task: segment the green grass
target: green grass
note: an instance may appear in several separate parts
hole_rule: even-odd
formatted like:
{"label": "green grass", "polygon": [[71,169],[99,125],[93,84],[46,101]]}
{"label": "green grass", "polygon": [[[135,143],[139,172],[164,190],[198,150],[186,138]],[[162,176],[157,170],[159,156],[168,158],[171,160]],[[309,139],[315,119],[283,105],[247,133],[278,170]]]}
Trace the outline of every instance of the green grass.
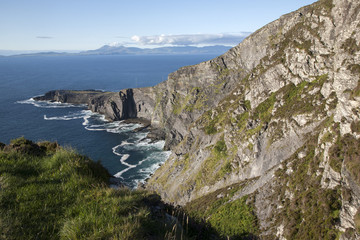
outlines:
{"label": "green grass", "polygon": [[269,122],[271,118],[272,114],[271,115],[274,105],[274,104],[276,101],[276,94],[274,93],[272,93],[268,98],[257,106],[253,114],[253,118],[255,119],[259,119],[263,122]]}
{"label": "green grass", "polygon": [[169,237],[173,226],[166,226],[165,216],[154,216],[151,210],[154,205],[160,204],[159,198],[149,192],[143,191],[133,191],[127,188],[115,189],[108,187],[108,180],[110,176],[106,169],[98,162],[94,162],[87,157],[77,154],[74,150],[61,148],[56,144],[45,142],[37,144],[23,138],[11,141],[10,145],[4,146],[0,154],[0,239],[166,239],[165,235]]}
{"label": "green grass", "polygon": [[175,115],[179,115],[182,111],[191,112],[201,110],[205,107],[207,99],[207,95],[205,93],[202,89],[198,87],[193,87],[195,88],[191,89],[189,93],[188,93],[184,96],[179,93],[175,93],[174,95],[175,97],[173,105],[173,109],[172,111]]}
{"label": "green grass", "polygon": [[[271,142],[281,136],[282,128],[281,130],[282,124],[278,124],[278,128],[271,120],[274,118],[283,119],[290,118],[297,115],[311,112],[315,112],[316,114],[320,114],[324,113],[325,104],[317,105],[312,104],[316,101],[320,101],[323,102],[323,97],[319,92],[313,95],[308,94],[309,91],[317,87],[321,88],[324,83],[328,78],[327,74],[316,77],[312,82],[303,81],[297,85],[290,83],[277,91],[270,94],[268,98],[259,104],[250,114],[247,112],[237,116],[239,132],[244,132],[248,119],[252,119],[257,121],[257,125],[245,131],[245,137],[248,138],[259,133],[268,122],[274,129],[275,135],[271,137]],[[274,105],[281,97],[284,104],[274,111]],[[333,102],[336,104],[336,96]]]}
{"label": "green grass", "polygon": [[222,139],[220,140],[216,143],[214,147],[214,151],[217,156],[222,157],[226,156],[226,154],[227,148],[224,140]]}
{"label": "green grass", "polygon": [[248,236],[250,232],[251,233],[257,232],[256,219],[253,212],[254,210],[251,205],[246,204],[247,196],[239,199],[232,202],[226,203],[217,208],[209,218],[209,222],[213,228],[220,232],[224,236],[235,236],[239,238]]}
{"label": "green grass", "polygon": [[[234,194],[243,187],[244,183],[242,183],[233,185],[216,191],[212,193],[197,199],[187,204],[184,209],[187,214],[196,219],[205,221],[221,236],[225,238],[229,237],[231,239],[246,239],[257,234],[258,232],[258,225],[256,215],[255,217],[253,202],[249,201],[251,197],[245,197],[232,201],[229,200],[234,196]],[[224,197],[217,197],[221,195]]]}
{"label": "green grass", "polygon": [[212,135],[218,132],[217,131],[217,130],[215,126],[215,122],[210,122],[209,125],[205,126],[204,129],[204,130],[207,135]]}
{"label": "green grass", "polygon": [[224,176],[224,174],[231,172],[231,164],[228,159],[229,155],[228,150],[226,144],[224,140],[224,136],[222,136],[220,140],[216,142],[216,144],[211,147],[211,153],[209,157],[204,161],[202,169],[198,173],[195,178],[196,184],[199,188],[207,184],[213,184],[215,181]]}
{"label": "green grass", "polygon": [[249,118],[249,112],[245,112],[241,114],[236,116],[237,123],[239,130],[239,132],[242,132],[246,127],[247,122]]}
{"label": "green grass", "polygon": [[279,92],[283,93],[283,97],[284,105],[278,109],[275,114],[276,117],[287,118],[300,114],[307,113],[311,112],[320,113],[324,112],[324,104],[317,106],[312,103],[317,100],[323,102],[323,97],[319,92],[313,95],[307,93],[316,87],[321,88],[324,83],[328,78],[327,74],[316,77],[316,79],[311,82],[304,81],[295,86],[294,84],[290,84],[282,88]]}

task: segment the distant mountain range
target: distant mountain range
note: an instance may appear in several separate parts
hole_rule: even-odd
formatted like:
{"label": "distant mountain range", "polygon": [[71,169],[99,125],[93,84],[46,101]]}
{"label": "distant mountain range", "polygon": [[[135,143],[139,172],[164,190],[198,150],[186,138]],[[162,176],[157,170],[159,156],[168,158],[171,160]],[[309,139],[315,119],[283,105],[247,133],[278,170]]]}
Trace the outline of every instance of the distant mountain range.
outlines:
{"label": "distant mountain range", "polygon": [[69,56],[88,55],[168,55],[191,54],[213,54],[220,55],[228,51],[231,47],[222,45],[201,47],[187,46],[168,47],[152,48],[138,48],[134,47],[114,46],[105,45],[100,48],[95,50],[82,51],[78,53],[58,52],[52,51],[46,52],[30,53],[11,55],[12,56],[61,56],[65,55]]}
{"label": "distant mountain range", "polygon": [[225,52],[232,47],[219,45],[215,46],[199,47],[188,46],[178,47],[169,47],[151,48],[153,49],[145,48],[128,47],[120,46],[112,46],[106,45],[96,50],[91,50],[79,53],[79,54],[83,55],[94,54],[100,54],[111,55],[115,54],[128,55],[151,54],[200,54],[198,53],[205,54],[221,54]]}

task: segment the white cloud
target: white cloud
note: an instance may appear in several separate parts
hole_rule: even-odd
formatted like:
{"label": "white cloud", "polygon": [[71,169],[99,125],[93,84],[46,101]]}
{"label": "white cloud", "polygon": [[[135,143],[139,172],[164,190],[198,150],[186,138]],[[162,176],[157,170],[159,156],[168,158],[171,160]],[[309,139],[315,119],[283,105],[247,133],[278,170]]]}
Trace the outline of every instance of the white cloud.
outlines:
{"label": "white cloud", "polygon": [[182,46],[191,45],[227,45],[232,46],[236,45],[242,41],[246,37],[251,34],[248,32],[241,32],[243,33],[231,34],[195,34],[173,35],[167,35],[145,36],[138,36],[136,35],[131,37],[131,40],[138,44],[143,45],[178,45]]}

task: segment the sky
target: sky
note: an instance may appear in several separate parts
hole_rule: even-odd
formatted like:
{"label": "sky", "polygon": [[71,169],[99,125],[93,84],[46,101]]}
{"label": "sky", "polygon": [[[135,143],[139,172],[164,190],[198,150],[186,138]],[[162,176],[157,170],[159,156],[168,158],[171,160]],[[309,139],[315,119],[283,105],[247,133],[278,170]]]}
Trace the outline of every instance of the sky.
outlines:
{"label": "sky", "polygon": [[64,51],[96,49],[104,45],[120,45],[142,47],[180,46],[193,45],[203,46],[220,44],[233,46],[240,42],[243,37],[285,14],[304,6],[316,2],[314,0],[165,0],[0,0],[0,50],[60,50]]}

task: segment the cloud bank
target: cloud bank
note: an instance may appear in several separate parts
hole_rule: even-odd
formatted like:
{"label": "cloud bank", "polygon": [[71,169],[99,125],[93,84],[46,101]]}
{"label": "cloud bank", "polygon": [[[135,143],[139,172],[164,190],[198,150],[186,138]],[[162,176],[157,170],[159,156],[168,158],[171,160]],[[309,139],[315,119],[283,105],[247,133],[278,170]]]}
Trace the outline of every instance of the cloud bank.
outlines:
{"label": "cloud bank", "polygon": [[195,34],[173,35],[168,35],[146,36],[138,36],[136,35],[131,37],[131,41],[132,40],[138,44],[143,45],[156,45],[160,46],[165,45],[181,46],[196,45],[226,45],[233,46],[238,44],[246,37],[251,34],[248,32],[241,32],[243,33],[231,34]]}

